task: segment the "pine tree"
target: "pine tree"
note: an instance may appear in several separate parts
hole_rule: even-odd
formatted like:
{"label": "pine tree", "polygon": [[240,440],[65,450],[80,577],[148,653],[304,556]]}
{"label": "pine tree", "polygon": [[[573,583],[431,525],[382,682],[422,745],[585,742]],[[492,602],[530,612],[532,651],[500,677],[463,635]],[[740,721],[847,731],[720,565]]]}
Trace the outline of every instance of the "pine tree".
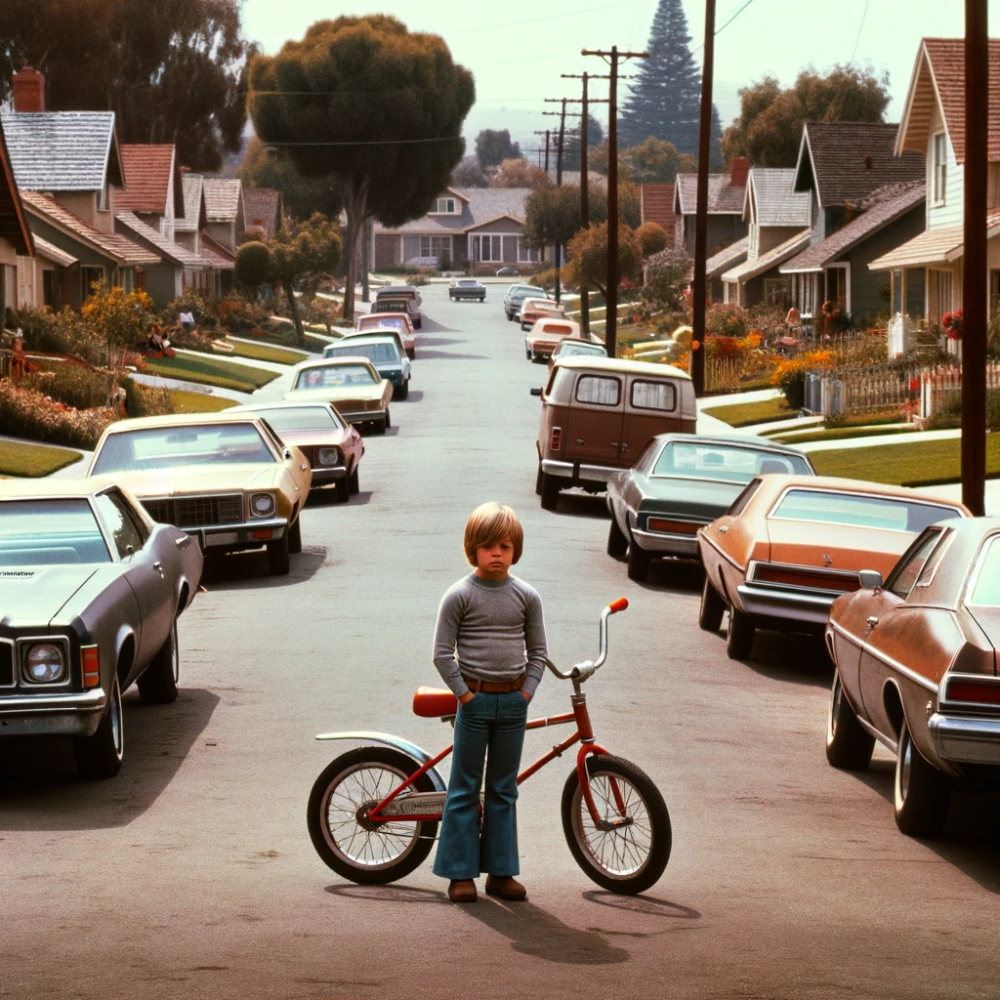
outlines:
{"label": "pine tree", "polygon": [[[635,81],[621,111],[619,140],[621,148],[637,145],[651,136],[672,143],[679,152],[697,155],[700,113],[701,74],[690,50],[691,38],[681,0],[659,0],[647,48],[650,58],[637,62]],[[721,163],[719,147],[721,129],[717,111],[713,104],[711,134],[712,163]]]}

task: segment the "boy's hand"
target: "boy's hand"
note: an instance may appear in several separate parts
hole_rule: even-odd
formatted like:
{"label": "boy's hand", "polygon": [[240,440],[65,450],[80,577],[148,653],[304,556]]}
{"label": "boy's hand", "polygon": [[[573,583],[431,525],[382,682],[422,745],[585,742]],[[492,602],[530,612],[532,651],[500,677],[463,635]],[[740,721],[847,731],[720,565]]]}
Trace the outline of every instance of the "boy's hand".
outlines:
{"label": "boy's hand", "polygon": [[521,688],[520,693],[525,700],[530,703],[532,696],[533,695],[529,694],[522,689]]}
{"label": "boy's hand", "polygon": [[469,703],[474,697],[474,693],[471,691],[467,691],[464,695],[460,696],[458,700],[461,705],[465,705]]}

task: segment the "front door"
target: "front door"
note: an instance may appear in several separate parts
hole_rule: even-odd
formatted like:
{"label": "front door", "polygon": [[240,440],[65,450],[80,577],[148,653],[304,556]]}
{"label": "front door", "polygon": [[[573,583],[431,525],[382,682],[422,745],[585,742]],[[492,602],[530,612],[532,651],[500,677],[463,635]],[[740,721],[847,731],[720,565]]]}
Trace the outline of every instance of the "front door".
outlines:
{"label": "front door", "polygon": [[576,378],[567,421],[565,455],[568,460],[588,464],[615,467],[620,467],[619,453],[622,439],[625,379],[621,376],[580,372]]}

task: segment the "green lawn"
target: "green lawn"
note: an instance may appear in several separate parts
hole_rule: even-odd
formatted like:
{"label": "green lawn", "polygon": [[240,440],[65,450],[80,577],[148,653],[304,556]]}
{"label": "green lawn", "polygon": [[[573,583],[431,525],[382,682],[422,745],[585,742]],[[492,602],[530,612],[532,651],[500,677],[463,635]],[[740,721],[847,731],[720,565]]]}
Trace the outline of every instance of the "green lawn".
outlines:
{"label": "green lawn", "polygon": [[179,390],[169,390],[175,409],[176,413],[215,412],[223,410],[239,404],[237,400],[212,394]]}
{"label": "green lawn", "polygon": [[[928,486],[960,481],[961,475],[960,438],[918,442],[814,452],[809,456],[820,475],[838,476],[904,486]],[[987,435],[986,473],[988,478],[1000,478],[1000,434]]]}
{"label": "green lawn", "polygon": [[798,415],[799,411],[791,409],[783,395],[755,402],[722,405],[704,409],[702,412],[721,420],[733,427],[740,427],[793,418]]}
{"label": "green lawn", "polygon": [[180,354],[172,358],[147,359],[147,372],[151,374],[249,393],[267,384],[278,377],[278,373],[213,357],[196,357]]}
{"label": "green lawn", "polygon": [[769,436],[771,440],[792,446],[809,442],[824,441],[846,440],[855,438],[916,433],[916,428],[912,426],[875,426],[870,428],[858,427],[832,428],[827,430],[819,429],[802,432],[774,434]]}
{"label": "green lawn", "polygon": [[58,470],[81,460],[82,456],[79,452],[63,448],[45,445],[36,445],[18,442],[0,441],[0,474],[8,476],[33,478],[46,476]]}
{"label": "green lawn", "polygon": [[225,356],[237,356],[257,360],[288,365],[296,365],[308,359],[309,355],[303,352],[266,344],[250,343],[240,340],[228,340],[227,343],[232,345],[233,351]]}

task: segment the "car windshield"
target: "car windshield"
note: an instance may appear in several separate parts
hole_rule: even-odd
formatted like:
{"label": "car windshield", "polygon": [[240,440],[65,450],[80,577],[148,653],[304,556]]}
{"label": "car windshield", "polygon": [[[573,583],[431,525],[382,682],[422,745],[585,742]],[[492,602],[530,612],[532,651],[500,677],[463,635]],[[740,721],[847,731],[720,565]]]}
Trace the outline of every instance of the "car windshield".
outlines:
{"label": "car windshield", "polygon": [[916,534],[935,522],[960,516],[960,512],[955,508],[891,497],[868,496],[850,493],[793,489],[787,492],[771,515],[772,518],[801,520],[857,527],[903,531]]}
{"label": "car windshield", "polygon": [[43,499],[39,500],[13,500],[0,502],[0,566],[25,566],[111,562],[110,554],[90,504],[83,499]]}
{"label": "car windshield", "polygon": [[463,279],[458,281],[458,285],[468,287],[474,287],[478,286],[478,281],[471,279]]}
{"label": "car windshield", "polygon": [[563,341],[557,350],[560,358],[575,355],[595,355],[606,356],[606,349],[596,344],[591,344],[584,341],[576,342],[567,339]]}
{"label": "car windshield", "polygon": [[143,471],[206,464],[273,463],[277,461],[255,425],[248,423],[167,426],[118,432],[108,436],[98,452],[90,475],[101,475],[121,471]]}
{"label": "car windshield", "polygon": [[378,326],[396,329],[402,332],[406,330],[406,321],[401,317],[391,316],[381,317],[376,321],[361,325],[359,323],[359,329],[364,329]]}
{"label": "car windshield", "polygon": [[374,363],[379,364],[399,363],[401,359],[398,348],[391,342],[375,343],[356,343],[354,338],[347,338],[350,342],[346,344],[327,347],[324,352],[324,356],[331,357],[364,356]]}
{"label": "car windshield", "polygon": [[327,430],[331,427],[343,427],[344,425],[335,411],[324,405],[281,408],[257,411],[260,416],[276,431],[313,430]]}
{"label": "car windshield", "polygon": [[[342,364],[334,366],[309,368],[300,372],[295,387],[299,389],[337,388],[355,385],[362,386],[371,386],[375,381],[370,370],[366,365],[358,364]],[[358,353],[352,350],[351,354],[358,357]]]}
{"label": "car windshield", "polygon": [[652,475],[660,477],[679,477],[709,479],[747,484],[754,476],[763,473],[810,474],[811,470],[804,456],[780,455],[764,450],[713,443],[678,442],[667,443],[658,457]]}
{"label": "car windshield", "polygon": [[548,322],[541,325],[539,329],[541,333],[565,336],[571,336],[574,332],[574,326],[567,323],[556,323]]}

